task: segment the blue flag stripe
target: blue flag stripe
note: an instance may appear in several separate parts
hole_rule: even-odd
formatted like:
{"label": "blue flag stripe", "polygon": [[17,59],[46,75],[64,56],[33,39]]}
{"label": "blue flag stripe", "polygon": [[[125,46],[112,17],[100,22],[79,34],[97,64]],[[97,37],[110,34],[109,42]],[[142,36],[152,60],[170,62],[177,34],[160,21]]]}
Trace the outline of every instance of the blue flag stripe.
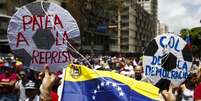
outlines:
{"label": "blue flag stripe", "polygon": [[[62,97],[62,101],[154,101],[154,100],[142,95],[131,89],[126,85],[119,82],[110,78],[103,78],[105,79],[99,78],[94,79],[85,81],[77,82],[65,81],[64,84],[63,92]],[[108,81],[105,81],[106,80]]]}

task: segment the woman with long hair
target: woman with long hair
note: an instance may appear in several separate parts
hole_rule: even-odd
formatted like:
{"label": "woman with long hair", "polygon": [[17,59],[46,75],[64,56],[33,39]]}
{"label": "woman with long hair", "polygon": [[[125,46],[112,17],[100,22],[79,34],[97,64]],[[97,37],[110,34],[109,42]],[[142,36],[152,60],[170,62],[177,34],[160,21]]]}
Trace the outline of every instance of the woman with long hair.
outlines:
{"label": "woman with long hair", "polygon": [[177,101],[193,101],[194,90],[196,85],[197,79],[197,74],[195,73],[190,73],[188,77],[179,87],[177,91],[178,95],[177,93]]}

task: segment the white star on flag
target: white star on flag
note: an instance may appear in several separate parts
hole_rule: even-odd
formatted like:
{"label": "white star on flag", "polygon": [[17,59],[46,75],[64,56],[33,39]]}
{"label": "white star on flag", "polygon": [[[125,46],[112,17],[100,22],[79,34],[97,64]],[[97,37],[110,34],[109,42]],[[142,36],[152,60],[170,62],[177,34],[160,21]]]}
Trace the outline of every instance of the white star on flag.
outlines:
{"label": "white star on flag", "polygon": [[100,88],[99,84],[97,87],[98,91]]}
{"label": "white star on flag", "polygon": [[94,94],[98,93],[97,92],[97,90],[94,90]]}
{"label": "white star on flag", "polygon": [[121,89],[118,85],[117,90],[117,91],[121,91]]}
{"label": "white star on flag", "polygon": [[95,100],[95,96],[93,94],[92,99]]}
{"label": "white star on flag", "polygon": [[102,88],[105,84],[104,82],[101,82],[101,83]]}
{"label": "white star on flag", "polygon": [[[104,86],[108,86],[112,89],[116,89],[116,91],[117,91],[119,96],[121,97],[125,95],[125,94],[122,90],[122,89],[116,82],[106,81],[107,82],[101,81],[100,84],[97,85],[96,89],[94,89],[93,93],[92,100],[96,100],[96,96],[98,93],[96,92],[98,92],[102,89],[100,88],[104,88]],[[111,85],[110,86],[110,84],[111,84]]]}
{"label": "white star on flag", "polygon": [[119,96],[123,96],[125,94],[121,91],[119,94]]}
{"label": "white star on flag", "polygon": [[116,83],[112,83],[112,86],[115,87],[118,85]]}
{"label": "white star on flag", "polygon": [[109,85],[111,83],[108,81],[107,80],[106,85]]}

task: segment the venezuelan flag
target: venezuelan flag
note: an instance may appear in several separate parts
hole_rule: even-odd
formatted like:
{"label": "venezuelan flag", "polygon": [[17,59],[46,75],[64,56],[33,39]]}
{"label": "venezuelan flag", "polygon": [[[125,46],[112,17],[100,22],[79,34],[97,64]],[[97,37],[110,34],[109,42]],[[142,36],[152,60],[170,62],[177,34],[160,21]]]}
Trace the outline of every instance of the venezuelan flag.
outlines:
{"label": "venezuelan flag", "polygon": [[[61,101],[151,101],[158,100],[159,96],[158,92],[159,90],[158,88],[148,83],[137,81],[133,79],[113,72],[105,71],[92,70],[84,66],[76,65],[77,68],[76,71],[72,71],[75,70],[71,64],[65,71],[64,81],[63,86],[63,90],[61,96]],[[77,75],[73,75],[74,72]]]}
{"label": "venezuelan flag", "polygon": [[192,39],[191,35],[187,34],[187,37],[186,35],[185,40],[189,48],[192,49]]}

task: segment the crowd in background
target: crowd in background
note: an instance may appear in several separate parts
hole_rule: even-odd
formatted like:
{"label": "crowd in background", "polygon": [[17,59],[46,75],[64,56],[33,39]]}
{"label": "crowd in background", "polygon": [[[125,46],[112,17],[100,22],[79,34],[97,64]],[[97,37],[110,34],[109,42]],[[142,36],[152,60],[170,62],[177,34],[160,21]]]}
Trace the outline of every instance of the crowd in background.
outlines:
{"label": "crowd in background", "polygon": [[[42,82],[42,81],[44,74],[43,72],[37,72],[30,69],[24,66],[23,67],[23,62],[18,59],[12,56],[10,57],[0,57],[0,101],[39,101],[39,97],[40,93],[39,89]],[[72,61],[75,64],[80,64],[85,65],[93,69],[98,70],[103,70],[116,72],[121,74],[135,79],[141,81],[150,82],[144,74],[143,71],[142,61],[142,57],[134,57],[112,56],[93,56],[87,55],[86,54],[85,59],[81,58],[77,58]],[[200,72],[201,72],[200,65],[201,64],[200,59],[194,57],[191,72],[187,79],[178,87],[177,88],[173,88],[173,93],[175,97],[175,100],[180,101],[193,101],[193,99],[201,99],[201,95]],[[58,97],[57,93],[61,78],[62,73],[61,71],[56,73],[55,72],[56,78],[56,80],[52,88],[51,93],[51,97],[52,101],[58,101]]]}

